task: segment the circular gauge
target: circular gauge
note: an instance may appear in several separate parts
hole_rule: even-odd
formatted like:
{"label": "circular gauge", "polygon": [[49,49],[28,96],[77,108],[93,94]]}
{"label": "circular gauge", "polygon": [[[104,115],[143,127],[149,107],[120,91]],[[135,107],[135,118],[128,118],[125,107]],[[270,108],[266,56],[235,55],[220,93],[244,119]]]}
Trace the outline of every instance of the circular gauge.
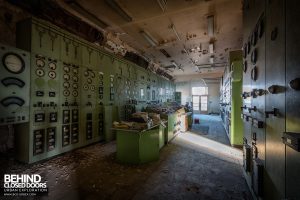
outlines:
{"label": "circular gauge", "polygon": [[12,53],[8,53],[4,55],[2,61],[3,64],[6,69],[7,70],[12,73],[17,74],[21,73],[25,69],[25,65],[24,61],[21,56],[17,55],[19,54]]}
{"label": "circular gauge", "polygon": [[75,83],[72,85],[74,89],[78,89],[78,85],[79,84]]}
{"label": "circular gauge", "polygon": [[252,34],[251,39],[251,43],[254,47],[256,45],[257,41],[257,30],[256,28]]}
{"label": "circular gauge", "polygon": [[93,79],[95,77],[95,73],[92,71],[91,70],[90,74]]}
{"label": "circular gauge", "polygon": [[257,60],[257,49],[254,49],[251,54],[251,60],[252,64],[256,64]]}
{"label": "circular gauge", "polygon": [[249,54],[251,49],[251,44],[250,39],[247,44],[247,54]]}
{"label": "circular gauge", "polygon": [[78,82],[78,77],[77,76],[73,76],[73,80],[74,82]]}
{"label": "circular gauge", "polygon": [[44,67],[45,65],[45,64],[44,60],[40,59],[37,59],[36,62],[37,67]]}
{"label": "circular gauge", "polygon": [[72,93],[73,96],[76,97],[78,96],[78,92],[74,90]]}
{"label": "circular gauge", "polygon": [[44,70],[40,69],[37,69],[36,71],[36,75],[40,77],[43,77],[45,74]]}
{"label": "circular gauge", "polygon": [[70,86],[71,85],[67,82],[64,82],[63,85],[64,88],[69,88]]}
{"label": "circular gauge", "polygon": [[258,36],[260,39],[263,35],[264,31],[264,22],[262,18],[259,22],[258,27],[258,31],[257,29],[258,35]]}
{"label": "circular gauge", "polygon": [[88,78],[87,81],[90,85],[92,83],[92,79]]}
{"label": "circular gauge", "polygon": [[93,91],[95,90],[95,86],[93,85],[92,84],[90,88],[92,92]]}
{"label": "circular gauge", "polygon": [[74,71],[73,72],[74,74],[78,74],[78,69],[76,68],[72,70]]}
{"label": "circular gauge", "polygon": [[70,71],[70,68],[68,66],[64,66],[63,70],[67,73],[71,72]]}
{"label": "circular gauge", "polygon": [[54,71],[50,71],[48,74],[48,76],[52,79],[56,78],[56,73]]}
{"label": "circular gauge", "polygon": [[69,90],[64,90],[63,93],[63,95],[67,97],[67,96],[71,95],[70,94]]}
{"label": "circular gauge", "polygon": [[243,66],[243,70],[245,74],[247,71],[247,66],[248,68],[247,63],[247,61],[245,59]]}
{"label": "circular gauge", "polygon": [[87,71],[85,71],[84,74],[84,76],[87,76],[85,77],[89,76],[89,72]]}
{"label": "circular gauge", "polygon": [[48,65],[51,70],[55,70],[56,68],[56,63],[54,62],[50,62]]}
{"label": "circular gauge", "polygon": [[83,88],[84,90],[88,90],[88,85],[86,84],[84,84]]}
{"label": "circular gauge", "polygon": [[64,73],[63,78],[68,81],[70,78],[71,77],[67,74],[65,74]]}

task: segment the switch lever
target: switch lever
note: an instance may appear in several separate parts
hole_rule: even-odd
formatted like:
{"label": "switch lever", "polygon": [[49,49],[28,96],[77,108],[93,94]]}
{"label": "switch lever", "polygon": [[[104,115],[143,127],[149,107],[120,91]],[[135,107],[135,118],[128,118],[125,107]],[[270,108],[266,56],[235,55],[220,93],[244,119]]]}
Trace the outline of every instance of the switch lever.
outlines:
{"label": "switch lever", "polygon": [[277,108],[273,108],[273,111],[265,111],[266,117],[267,118],[269,118],[269,115],[278,116],[279,110]]}

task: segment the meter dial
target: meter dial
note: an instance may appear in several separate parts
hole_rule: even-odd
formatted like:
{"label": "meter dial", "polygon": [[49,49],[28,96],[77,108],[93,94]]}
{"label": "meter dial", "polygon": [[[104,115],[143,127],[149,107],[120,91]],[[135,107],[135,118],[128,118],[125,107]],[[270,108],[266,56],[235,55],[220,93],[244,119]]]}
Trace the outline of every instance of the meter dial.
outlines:
{"label": "meter dial", "polygon": [[95,86],[93,85],[92,84],[90,88],[92,92],[93,91],[95,90]]}
{"label": "meter dial", "polygon": [[72,85],[74,89],[78,89],[78,85],[79,84],[75,83]]}
{"label": "meter dial", "polygon": [[67,74],[65,74],[64,73],[63,78],[68,81],[70,78],[71,77]]}
{"label": "meter dial", "polygon": [[50,62],[48,65],[51,70],[55,70],[56,68],[56,63],[54,62]]}
{"label": "meter dial", "polygon": [[64,82],[63,85],[64,88],[69,88],[70,86],[71,85],[67,82]]}
{"label": "meter dial", "polygon": [[12,53],[8,53],[6,54],[5,54],[2,60],[4,66],[8,71],[12,73],[17,74],[22,73],[25,68],[25,64],[23,59],[18,54]]}
{"label": "meter dial", "polygon": [[45,65],[45,61],[41,59],[37,59],[36,62],[37,67],[44,67]]}
{"label": "meter dial", "polygon": [[42,77],[46,74],[45,73],[43,69],[37,69],[35,73],[36,73],[37,76]]}
{"label": "meter dial", "polygon": [[90,85],[92,83],[92,79],[88,78],[87,81]]}
{"label": "meter dial", "polygon": [[88,90],[88,85],[86,84],[84,84],[83,88],[84,90]]}
{"label": "meter dial", "polygon": [[72,70],[74,71],[73,72],[74,74],[78,74],[78,69],[76,68]]}
{"label": "meter dial", "polygon": [[78,96],[78,92],[74,90],[72,93],[73,96],[76,97]]}
{"label": "meter dial", "polygon": [[74,82],[78,82],[78,77],[77,76],[73,76],[73,80]]}
{"label": "meter dial", "polygon": [[69,97],[70,93],[68,90],[64,90],[63,93],[63,95],[67,97],[68,95]]}
{"label": "meter dial", "polygon": [[89,76],[89,72],[87,71],[85,71],[84,74],[84,76],[87,76],[85,77]]}
{"label": "meter dial", "polygon": [[48,74],[48,76],[52,79],[56,78],[56,73],[54,71],[50,71]]}
{"label": "meter dial", "polygon": [[70,68],[68,66],[64,66],[63,70],[68,73],[69,71],[70,73]]}
{"label": "meter dial", "polygon": [[95,77],[95,73],[92,71],[91,70],[90,74],[93,79]]}

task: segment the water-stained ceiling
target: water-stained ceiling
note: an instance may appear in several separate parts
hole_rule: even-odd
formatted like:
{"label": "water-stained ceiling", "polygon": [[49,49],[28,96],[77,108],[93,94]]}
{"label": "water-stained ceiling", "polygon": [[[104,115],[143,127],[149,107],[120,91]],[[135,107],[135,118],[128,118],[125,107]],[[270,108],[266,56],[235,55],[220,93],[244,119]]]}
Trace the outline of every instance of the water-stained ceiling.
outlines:
{"label": "water-stained ceiling", "polygon": [[169,73],[177,79],[188,79],[188,77],[201,77],[214,78],[222,76],[228,57],[228,52],[232,50],[241,49],[242,43],[242,5],[241,0],[87,0],[57,0],[57,2],[69,11],[80,15],[100,27],[106,32],[117,36],[128,45],[135,49],[149,59],[165,68]]}

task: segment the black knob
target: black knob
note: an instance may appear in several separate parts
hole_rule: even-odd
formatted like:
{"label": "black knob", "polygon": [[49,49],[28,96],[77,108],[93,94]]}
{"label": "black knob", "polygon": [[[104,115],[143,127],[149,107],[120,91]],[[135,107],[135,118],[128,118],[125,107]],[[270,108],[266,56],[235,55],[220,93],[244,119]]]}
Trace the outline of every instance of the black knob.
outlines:
{"label": "black knob", "polygon": [[268,87],[268,92],[272,94],[276,94],[280,93],[285,92],[285,87],[284,86],[274,85],[270,85],[272,86]]}
{"label": "black knob", "polygon": [[289,82],[289,86],[293,89],[299,91],[300,89],[300,78],[295,78],[297,79],[292,80]]}
{"label": "black knob", "polygon": [[243,107],[242,105],[241,110],[246,109],[247,109],[246,105],[244,106]]}
{"label": "black knob", "polygon": [[255,105],[253,108],[248,108],[249,113],[251,113],[252,109],[254,111],[257,111],[257,109]]}
{"label": "black knob", "polygon": [[269,115],[278,116],[279,110],[277,108],[273,108],[273,110],[271,111],[265,111],[266,117],[267,118],[269,118]]}

